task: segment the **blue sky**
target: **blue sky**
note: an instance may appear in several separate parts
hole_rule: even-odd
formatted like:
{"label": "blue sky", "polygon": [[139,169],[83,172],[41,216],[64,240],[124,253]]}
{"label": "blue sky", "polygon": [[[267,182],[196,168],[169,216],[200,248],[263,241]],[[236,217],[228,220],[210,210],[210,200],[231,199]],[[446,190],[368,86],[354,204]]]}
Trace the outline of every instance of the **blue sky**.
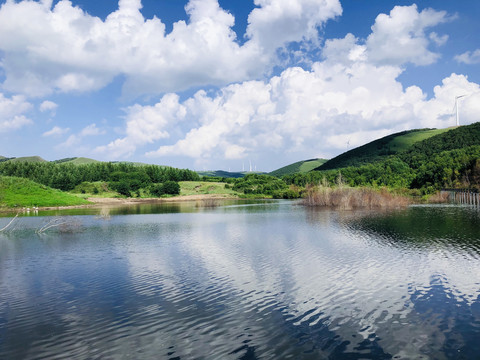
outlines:
{"label": "blue sky", "polygon": [[189,0],[102,0],[44,1],[1,1],[0,13],[0,155],[12,157],[39,155],[48,160],[82,156],[103,160],[127,160],[198,169],[240,170],[252,163],[257,170],[270,171],[296,161],[318,157],[330,158],[351,148],[394,132],[416,128],[440,128],[456,125],[453,115],[456,95],[468,95],[459,101],[460,122],[466,124],[479,121],[480,105],[480,23],[480,3],[476,1],[427,0],[419,2],[379,0]]}

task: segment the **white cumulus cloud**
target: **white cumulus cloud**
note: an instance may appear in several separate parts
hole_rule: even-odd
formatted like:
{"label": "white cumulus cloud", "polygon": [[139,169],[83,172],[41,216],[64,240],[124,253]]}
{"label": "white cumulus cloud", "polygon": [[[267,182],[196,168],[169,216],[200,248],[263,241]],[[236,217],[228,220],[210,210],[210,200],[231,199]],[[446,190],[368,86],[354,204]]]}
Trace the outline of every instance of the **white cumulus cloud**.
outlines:
{"label": "white cumulus cloud", "polygon": [[[75,146],[80,148],[77,148],[82,151],[87,151],[85,147],[78,147],[82,144],[82,140],[86,137],[95,136],[101,135],[106,133],[105,130],[98,128],[96,124],[93,123],[83,128],[78,134],[73,134],[68,137],[67,140],[56,146],[57,149],[71,148]],[[71,129],[63,129],[56,127],[49,131],[50,135],[59,135],[60,133],[64,134],[66,133]],[[48,136],[45,132],[44,136]]]}
{"label": "white cumulus cloud", "polygon": [[444,44],[448,38],[437,34],[433,32],[429,34],[428,29],[439,24],[449,21],[451,19],[445,11],[438,11],[431,9],[425,9],[420,12],[415,4],[410,6],[395,6],[391,11],[389,15],[385,14],[378,15],[372,28],[372,32],[368,37],[366,43],[368,50],[370,60],[376,63],[381,64],[399,65],[405,63],[410,62],[416,65],[428,65],[436,62],[441,55],[428,49],[432,42],[438,45]]}
{"label": "white cumulus cloud", "polygon": [[55,112],[58,107],[58,104],[48,100],[46,100],[41,103],[39,108],[41,112],[44,112],[49,111],[53,113]]}
{"label": "white cumulus cloud", "polygon": [[477,49],[473,51],[468,51],[462,54],[458,55],[455,56],[455,60],[460,63],[463,63],[471,65],[472,64],[479,64],[480,62],[480,49]]}
{"label": "white cumulus cloud", "polygon": [[[127,110],[125,136],[97,149],[119,156],[132,154],[147,144],[158,144],[158,149],[145,153],[151,157],[181,156],[194,159],[197,165],[214,164],[221,160],[249,159],[255,157],[265,163],[264,168],[274,169],[286,163],[285,157],[304,159],[316,156],[331,157],[351,147],[360,145],[393,132],[416,128],[431,127],[441,128],[455,125],[452,111],[455,95],[470,94],[462,100],[462,124],[474,122],[478,113],[479,85],[470,81],[463,75],[452,74],[434,88],[434,95],[431,99],[417,86],[404,87],[398,78],[404,72],[403,63],[410,62],[420,65],[435,60],[437,56],[427,48],[432,43],[439,45],[447,39],[435,33],[427,34],[426,29],[448,20],[446,13],[427,9],[419,13],[416,6],[394,8],[390,14],[378,17],[369,37],[363,42],[350,33],[344,39],[332,39],[325,42],[322,61],[313,63],[310,70],[295,67],[287,68],[279,75],[264,81],[247,81],[223,87],[215,95],[200,91],[183,102],[175,94],[167,94],[154,106],[135,105]],[[390,54],[388,59],[383,56],[388,42],[396,41],[399,34],[404,36],[405,54]],[[393,33],[393,25],[398,25],[399,32]]]}
{"label": "white cumulus cloud", "polygon": [[[53,92],[81,92],[101,89],[121,74],[125,78],[124,91],[132,96],[177,91],[201,85],[221,85],[260,77],[272,67],[276,49],[292,41],[310,40],[316,36],[316,29],[329,19],[341,13],[341,8],[338,0],[300,0],[295,2],[282,0],[257,0],[258,7],[251,13],[247,30],[248,40],[241,46],[232,28],[236,19],[232,15],[220,7],[217,0],[190,0],[185,8],[190,20],[174,22],[172,31],[167,34],[164,23],[159,18],[145,19],[140,11],[142,5],[140,0],[120,0],[116,11],[107,16],[104,21],[87,13],[67,0],[61,0],[52,7],[52,1],[8,1],[0,6],[0,49],[3,54],[2,65],[6,78],[2,87],[9,91],[35,96],[44,96]],[[291,26],[288,31],[279,32],[283,25]]]}
{"label": "white cumulus cloud", "polygon": [[15,95],[9,98],[4,95],[5,94],[0,93],[0,132],[6,132],[16,130],[21,128],[27,125],[33,124],[33,121],[26,116],[25,113],[32,109],[32,104],[26,101],[25,97],[21,95]]}
{"label": "white cumulus cloud", "polygon": [[[362,62],[348,66],[317,62],[311,72],[298,68],[291,68],[267,82],[251,81],[226,87],[213,97],[202,91],[182,103],[170,93],[154,106],[136,106],[130,110],[135,115],[127,120],[126,136],[100,149],[119,156],[129,154],[148,143],[164,143],[157,149],[146,154],[151,157],[184,156],[202,163],[217,159],[240,159],[259,154],[275,158],[281,164],[280,153],[296,153],[300,157],[311,157],[315,154],[330,156],[343,150],[348,142],[350,146],[356,146],[390,133],[407,129],[427,127],[445,127],[454,125],[452,110],[455,94],[473,94],[462,104],[462,118],[465,124],[473,122],[478,111],[479,85],[469,82],[465,76],[452,74],[434,89],[435,96],[429,100],[421,89],[414,86],[404,89],[396,79],[401,70],[388,66],[377,66]],[[178,140],[168,140],[175,126],[182,122],[188,122],[192,127],[185,131]],[[145,129],[142,124],[149,124]],[[164,105],[170,101],[169,107]]]}
{"label": "white cumulus cloud", "polygon": [[119,158],[132,155],[137,146],[167,138],[170,136],[168,131],[178,123],[182,121],[186,114],[186,110],[185,106],[180,104],[178,95],[174,94],[166,94],[161,101],[153,106],[148,106],[134,105],[125,109],[126,115],[126,124],[125,137],[114,141],[105,146],[98,147],[95,151],[98,153],[102,153],[106,152],[110,154],[115,158]]}
{"label": "white cumulus cloud", "polygon": [[52,129],[43,133],[42,136],[46,137],[53,136],[61,136],[69,132],[71,130],[68,128],[62,128],[58,126],[54,126]]}
{"label": "white cumulus cloud", "polygon": [[262,48],[271,52],[287,43],[304,40],[316,40],[318,36],[318,27],[322,26],[326,21],[342,14],[342,8],[339,0],[299,0],[295,1],[287,0],[255,0],[254,2],[258,7],[251,12],[248,19],[249,24],[247,30],[247,36]]}

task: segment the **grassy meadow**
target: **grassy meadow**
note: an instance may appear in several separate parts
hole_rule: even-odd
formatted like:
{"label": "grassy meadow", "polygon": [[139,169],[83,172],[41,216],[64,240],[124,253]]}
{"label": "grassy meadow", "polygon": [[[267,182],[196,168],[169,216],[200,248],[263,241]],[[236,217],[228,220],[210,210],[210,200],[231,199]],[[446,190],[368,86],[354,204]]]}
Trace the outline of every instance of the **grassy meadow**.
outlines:
{"label": "grassy meadow", "polygon": [[237,196],[241,194],[231,189],[226,187],[228,184],[220,182],[213,182],[191,181],[182,181],[184,182],[179,182],[180,186],[180,196],[199,195],[205,195],[210,194],[230,196]]}
{"label": "grassy meadow", "polygon": [[86,200],[72,194],[64,192],[41,185],[27,179],[15,177],[8,177],[0,176],[0,207],[6,208],[27,207],[31,207],[35,206],[40,207],[63,206],[85,205],[90,203]]}

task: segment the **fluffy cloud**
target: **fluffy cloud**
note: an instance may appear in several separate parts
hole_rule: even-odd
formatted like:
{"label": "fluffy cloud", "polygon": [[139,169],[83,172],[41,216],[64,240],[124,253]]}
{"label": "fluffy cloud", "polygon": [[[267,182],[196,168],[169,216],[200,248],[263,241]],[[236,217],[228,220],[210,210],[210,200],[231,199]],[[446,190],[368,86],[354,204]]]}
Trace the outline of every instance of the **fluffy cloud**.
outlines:
{"label": "fluffy cloud", "polygon": [[408,62],[418,65],[426,65],[431,64],[439,59],[440,55],[428,49],[431,41],[438,45],[444,44],[448,39],[444,36],[440,36],[433,32],[427,35],[427,30],[432,27],[450,20],[446,12],[427,9],[419,12],[416,5],[411,6],[397,6],[391,11],[389,15],[381,14],[377,16],[375,23],[372,27],[372,33],[368,38],[366,42],[370,60],[378,64],[382,64],[399,65]]}
{"label": "fluffy cloud", "polygon": [[54,113],[58,107],[59,106],[55,103],[51,101],[45,100],[47,101],[43,101],[40,105],[39,110],[42,112],[50,111],[50,112]]}
{"label": "fluffy cloud", "polygon": [[299,0],[295,1],[285,0],[255,0],[254,2],[259,8],[254,9],[249,16],[248,21],[247,36],[269,53],[289,42],[293,42],[303,40],[316,40],[318,36],[317,29],[319,27],[329,19],[334,18],[342,14],[342,8],[339,0]]}
{"label": "fluffy cloud", "polygon": [[6,132],[16,130],[22,127],[33,123],[30,119],[25,116],[25,113],[29,111],[33,105],[26,101],[25,97],[20,95],[16,95],[9,98],[4,96],[4,94],[0,93],[0,132]]}
{"label": "fluffy cloud", "polygon": [[81,133],[80,131],[80,135],[81,137],[90,136],[96,136],[100,135],[105,134],[105,131],[101,129],[100,129],[93,123],[82,129]]}
{"label": "fluffy cloud", "polygon": [[[257,155],[261,158],[275,158],[280,166],[284,161],[278,154],[295,153],[299,159],[321,155],[328,157],[345,150],[347,145],[357,146],[374,139],[401,130],[426,127],[447,127],[456,124],[451,112],[455,96],[459,94],[471,94],[462,104],[462,123],[472,123],[479,110],[479,85],[469,82],[465,76],[452,74],[434,89],[435,96],[429,100],[421,89],[414,86],[404,89],[396,79],[401,71],[397,68],[388,66],[377,66],[363,62],[358,62],[348,66],[324,62],[316,63],[310,72],[299,68],[290,68],[268,82],[254,81],[228,86],[212,97],[201,91],[191,98],[182,102],[171,94],[167,95],[155,106],[142,107],[138,105],[131,109],[133,117],[128,117],[126,135],[100,150],[126,156],[145,144],[160,141],[165,144],[147,154],[152,157],[183,156],[195,159],[198,164],[214,163],[220,159],[239,159]],[[177,140],[169,140],[173,128],[180,122],[187,122],[192,126]]]}
{"label": "fluffy cloud", "polygon": [[63,128],[56,126],[54,126],[51,130],[47,131],[42,134],[43,137],[57,136],[61,136],[69,132],[71,130],[68,128]]}
{"label": "fluffy cloud", "polygon": [[455,60],[458,62],[468,64],[479,64],[480,62],[480,49],[478,49],[474,51],[468,51],[460,55],[455,56]]}
{"label": "fluffy cloud", "polygon": [[106,152],[115,158],[132,155],[137,146],[163,139],[169,137],[169,131],[185,117],[186,111],[185,106],[180,104],[178,95],[174,94],[168,94],[163,97],[161,101],[153,106],[147,106],[135,105],[125,109],[126,115],[126,137],[116,140],[105,146],[98,147],[95,151],[98,153],[102,153]]}
{"label": "fluffy cloud", "polygon": [[[317,27],[342,11],[338,0],[303,0],[294,2],[282,0],[257,0],[256,4],[260,7],[251,13],[247,33],[250,39],[240,46],[233,31],[234,17],[220,7],[217,0],[190,0],[186,7],[190,22],[179,21],[174,24],[171,32],[166,34],[164,24],[156,17],[147,20],[141,15],[141,0],[120,0],[118,10],[112,13],[103,21],[86,13],[67,0],[60,0],[52,9],[52,1],[8,1],[0,7],[0,34],[10,34],[0,37],[0,49],[3,53],[2,65],[7,76],[3,86],[6,90],[40,97],[53,91],[63,92],[96,90],[105,86],[120,74],[126,77],[124,91],[134,95],[175,91],[208,84],[217,85],[259,77],[271,67],[275,49],[291,41],[315,38]],[[288,32],[278,33],[278,25],[287,25],[292,27]]]}
{"label": "fluffy cloud", "polygon": [[[351,34],[342,39],[326,40],[323,52],[323,61],[314,63],[309,71],[295,66],[266,81],[249,81],[224,87],[213,95],[200,91],[182,103],[175,94],[167,94],[154,106],[136,105],[128,109],[125,136],[99,149],[119,156],[132,154],[146,144],[161,144],[157,149],[146,154],[151,157],[183,156],[195,159],[198,165],[212,164],[222,160],[244,159],[254,157],[261,161],[270,160],[272,169],[285,163],[284,157],[292,156],[298,159],[316,156],[330,157],[342,151],[396,131],[426,127],[447,127],[456,124],[452,112],[455,95],[470,94],[462,100],[462,124],[473,122],[478,111],[479,85],[468,81],[465,76],[452,74],[434,89],[434,95],[430,100],[418,86],[405,87],[397,80],[404,70],[402,66],[405,62],[422,64],[435,60],[436,55],[427,49],[431,41],[439,45],[447,39],[435,33],[426,34],[426,29],[447,20],[446,13],[430,10],[418,11],[416,6],[394,8],[390,14],[378,17],[370,35],[364,43]],[[398,33],[402,34],[405,53],[401,55],[390,54],[388,59],[381,55],[386,49],[383,43],[395,42]],[[398,26],[398,32],[392,33],[393,24]]]}
{"label": "fluffy cloud", "polygon": [[[95,136],[105,134],[104,130],[98,128],[95,123],[85,126],[78,134],[73,134],[68,137],[67,140],[57,146],[58,149],[62,149],[74,147],[74,146],[79,147],[82,143],[82,139],[86,137]],[[48,132],[43,134],[44,136],[55,135],[59,135],[67,133],[71,129],[62,129],[55,126],[53,129]],[[85,147],[83,147],[76,150],[81,150],[81,152],[87,151]]]}
{"label": "fluffy cloud", "polygon": [[448,35],[439,35],[435,32],[428,33],[427,29],[439,24],[450,20],[446,13],[428,9],[419,12],[416,5],[411,6],[397,6],[388,14],[381,14],[377,16],[375,23],[372,27],[372,32],[363,43],[352,34],[348,34],[342,39],[332,39],[326,40],[322,53],[325,60],[334,63],[351,64],[355,62],[364,61],[380,66],[387,65],[398,67],[410,62],[416,65],[430,65],[439,59],[440,55],[428,49],[433,45],[438,46],[444,45],[448,39]]}

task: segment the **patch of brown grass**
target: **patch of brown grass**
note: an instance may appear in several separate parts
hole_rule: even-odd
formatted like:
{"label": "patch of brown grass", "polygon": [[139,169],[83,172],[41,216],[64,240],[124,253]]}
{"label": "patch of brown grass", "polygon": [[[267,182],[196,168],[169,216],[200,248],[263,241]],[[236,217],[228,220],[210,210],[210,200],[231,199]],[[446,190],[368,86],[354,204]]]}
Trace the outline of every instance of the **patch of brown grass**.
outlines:
{"label": "patch of brown grass", "polygon": [[344,210],[350,210],[358,208],[374,209],[375,208],[395,208],[404,207],[411,203],[408,197],[393,194],[385,189],[378,190],[364,187],[360,188],[341,187],[333,188],[322,186],[307,186],[305,196],[302,203],[307,206],[321,206],[332,207]]}
{"label": "patch of brown grass", "polygon": [[431,203],[445,203],[449,201],[449,193],[444,191],[439,191],[435,193],[428,197],[428,202]]}
{"label": "patch of brown grass", "polygon": [[200,203],[197,202],[196,206],[199,207],[210,208],[214,208],[219,206],[220,204],[218,199],[214,198],[205,198],[200,201]]}

